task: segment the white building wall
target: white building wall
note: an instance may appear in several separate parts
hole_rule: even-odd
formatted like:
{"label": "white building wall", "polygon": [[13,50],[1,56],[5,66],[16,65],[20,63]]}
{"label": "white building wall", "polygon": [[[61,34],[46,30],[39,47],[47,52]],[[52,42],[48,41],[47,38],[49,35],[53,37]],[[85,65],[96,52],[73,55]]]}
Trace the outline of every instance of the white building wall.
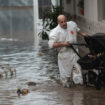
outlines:
{"label": "white building wall", "polygon": [[97,0],[84,0],[84,8],[85,6],[84,10],[85,12],[83,13],[85,13],[84,17],[89,20],[94,21],[98,21],[98,13]]}
{"label": "white building wall", "polygon": [[[105,21],[101,20],[99,20],[99,14],[100,14],[99,10],[101,5],[98,3],[100,1],[96,0],[84,0],[84,16],[80,16],[78,14],[77,17],[79,16],[80,19],[80,20],[77,18],[78,25],[80,26],[81,30],[85,31],[86,32],[90,35],[92,35],[96,33],[100,33],[98,32],[103,33],[105,33]],[[77,6],[76,8],[78,8]]]}

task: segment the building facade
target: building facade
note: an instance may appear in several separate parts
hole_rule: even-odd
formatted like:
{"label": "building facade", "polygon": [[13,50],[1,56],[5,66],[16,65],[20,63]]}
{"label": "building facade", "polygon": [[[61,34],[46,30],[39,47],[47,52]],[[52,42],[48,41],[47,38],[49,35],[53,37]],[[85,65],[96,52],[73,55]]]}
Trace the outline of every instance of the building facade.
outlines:
{"label": "building facade", "polygon": [[[75,19],[75,20],[80,28],[81,30],[82,31],[86,33],[91,36],[95,34],[96,33],[105,33],[105,0],[62,0],[62,4],[65,4],[63,5],[64,7],[64,14],[65,12],[70,19]],[[89,50],[85,47],[79,47],[80,51],[82,55],[86,53],[85,52],[87,53]],[[84,41],[83,38],[84,37],[80,37],[80,36],[78,37],[79,41]]]}
{"label": "building facade", "polygon": [[101,32],[101,33],[105,33],[105,0],[65,0],[64,2],[63,0],[64,7],[64,11],[68,13],[69,14],[71,15],[69,16],[76,17],[76,20],[81,29],[86,32],[90,35],[94,35],[93,34]]}

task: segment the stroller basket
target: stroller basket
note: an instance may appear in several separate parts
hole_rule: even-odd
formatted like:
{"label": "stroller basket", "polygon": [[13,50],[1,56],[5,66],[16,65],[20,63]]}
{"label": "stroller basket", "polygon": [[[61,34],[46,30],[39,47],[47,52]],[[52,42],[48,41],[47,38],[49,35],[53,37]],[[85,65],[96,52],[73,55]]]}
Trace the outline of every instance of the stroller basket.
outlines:
{"label": "stroller basket", "polygon": [[104,71],[105,67],[105,59],[104,61],[105,57],[105,53],[101,53],[99,54],[95,55],[97,56],[91,56],[91,54],[87,54],[87,55],[81,58],[77,61],[81,66],[82,69],[103,69]]}

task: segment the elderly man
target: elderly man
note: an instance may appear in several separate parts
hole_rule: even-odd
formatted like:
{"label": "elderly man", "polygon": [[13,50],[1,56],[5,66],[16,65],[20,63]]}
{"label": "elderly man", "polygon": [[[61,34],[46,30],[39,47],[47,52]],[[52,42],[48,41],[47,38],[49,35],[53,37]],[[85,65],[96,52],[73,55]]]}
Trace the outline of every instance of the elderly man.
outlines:
{"label": "elderly man", "polygon": [[[78,33],[83,36],[87,36],[88,35],[80,31],[80,29],[78,28],[76,23],[72,21],[67,22],[67,20],[65,16],[63,15],[59,15],[57,19],[58,21],[58,25],[52,30],[51,31],[49,35],[49,47],[52,48],[57,48],[58,54],[58,63],[60,75],[60,79],[64,87],[70,87],[71,85],[72,78],[74,82],[76,84],[81,84],[83,83],[81,69],[79,65],[77,64],[77,60],[79,59],[75,52],[69,47],[70,45],[70,43],[77,43],[77,33]],[[77,74],[76,78],[72,76],[73,72],[72,74],[73,69],[75,71],[74,74],[77,73],[76,76]],[[77,47],[76,50],[78,50]]]}

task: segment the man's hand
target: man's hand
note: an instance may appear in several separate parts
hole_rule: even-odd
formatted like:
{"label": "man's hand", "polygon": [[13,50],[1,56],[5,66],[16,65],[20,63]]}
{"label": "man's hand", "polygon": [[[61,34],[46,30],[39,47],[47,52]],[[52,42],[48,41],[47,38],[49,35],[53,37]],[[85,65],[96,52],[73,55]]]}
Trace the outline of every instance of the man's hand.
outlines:
{"label": "man's hand", "polygon": [[65,47],[69,47],[70,45],[70,43],[68,42],[63,42],[63,46]]}
{"label": "man's hand", "polygon": [[83,36],[88,37],[88,34],[87,34],[83,32],[79,31],[78,33]]}
{"label": "man's hand", "polygon": [[82,36],[88,37],[88,34],[84,33],[82,33]]}
{"label": "man's hand", "polygon": [[68,42],[54,42],[53,46],[54,48],[61,47],[69,47],[70,45],[70,43]]}

